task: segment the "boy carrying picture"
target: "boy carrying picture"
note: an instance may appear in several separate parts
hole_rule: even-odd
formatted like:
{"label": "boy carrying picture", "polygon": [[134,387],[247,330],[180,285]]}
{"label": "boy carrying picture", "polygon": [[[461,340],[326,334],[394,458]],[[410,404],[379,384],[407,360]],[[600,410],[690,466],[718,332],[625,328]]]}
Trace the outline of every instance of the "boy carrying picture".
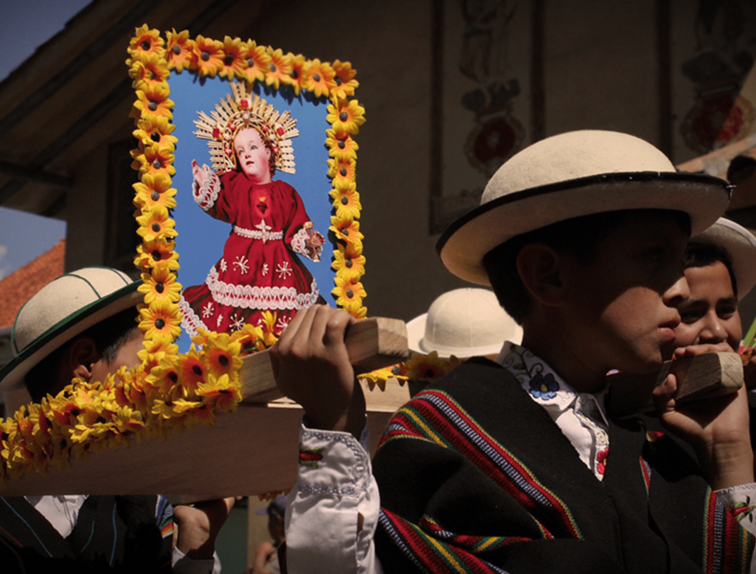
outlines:
{"label": "boy carrying picture", "polygon": [[[652,146],[630,135],[601,131],[579,131],[548,138],[517,154],[492,177],[479,207],[453,224],[439,240],[439,254],[449,271],[476,284],[490,284],[507,313],[523,325],[522,345],[506,343],[496,362],[472,358],[395,413],[373,462],[354,437],[364,438],[365,406],[343,345],[344,332],[353,321],[348,314],[317,306],[297,315],[273,351],[280,390],[303,406],[306,414],[301,431],[299,479],[287,512],[288,572],[739,572],[748,570],[755,540],[734,516],[748,514],[756,494],[745,390],[692,407],[676,404],[674,375],[654,392],[661,423],[692,445],[697,461],[668,437],[647,433],[639,419],[615,421],[604,410],[605,374],[612,369],[641,374],[655,372],[674,343],[680,319],[678,308],[690,295],[681,260],[689,237],[709,227],[724,210],[730,197],[726,183],[712,177],[677,173],[667,158]],[[712,490],[727,491],[729,510]]]}

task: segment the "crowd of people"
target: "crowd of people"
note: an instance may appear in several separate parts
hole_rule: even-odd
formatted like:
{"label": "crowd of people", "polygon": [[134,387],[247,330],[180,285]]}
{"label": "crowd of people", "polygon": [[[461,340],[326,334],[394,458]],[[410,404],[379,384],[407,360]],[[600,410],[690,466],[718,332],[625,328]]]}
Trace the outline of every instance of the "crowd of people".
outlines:
{"label": "crowd of people", "polygon": [[[346,312],[318,304],[297,312],[271,351],[280,391],[303,406],[299,451],[319,453],[318,462],[300,465],[295,487],[266,508],[272,542],[258,547],[253,572],[514,572],[749,572],[754,566],[756,491],[748,389],[756,387],[753,360],[745,359],[743,388],[729,395],[678,404],[678,381],[671,374],[653,391],[654,415],[615,417],[605,406],[607,372],[655,373],[664,361],[713,352],[739,352],[744,335],[737,303],[756,286],[756,237],[723,215],[731,195],[727,182],[704,175],[678,173],[665,155],[642,139],[616,132],[585,130],[549,137],[516,154],[491,178],[478,208],[453,223],[438,241],[439,256],[451,273],[477,286],[445,293],[408,326],[411,350],[465,359],[453,372],[423,389],[394,414],[373,457],[369,455],[365,400],[344,346],[344,333],[355,319]],[[234,498],[172,508],[162,496],[74,496],[0,498],[0,562],[21,572],[156,571],[211,572],[220,568],[213,546]],[[59,391],[73,379],[97,380],[135,362],[144,336],[135,326],[136,284],[116,270],[89,267],[54,280],[21,309],[14,328],[15,358],[0,373],[4,386],[25,384],[34,400]]]}

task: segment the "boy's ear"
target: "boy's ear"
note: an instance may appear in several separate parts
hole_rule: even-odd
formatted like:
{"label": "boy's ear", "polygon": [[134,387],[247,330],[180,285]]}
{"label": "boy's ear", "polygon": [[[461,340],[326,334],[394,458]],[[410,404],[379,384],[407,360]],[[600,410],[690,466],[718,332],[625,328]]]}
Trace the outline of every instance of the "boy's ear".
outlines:
{"label": "boy's ear", "polygon": [[563,302],[564,291],[561,277],[563,260],[559,253],[549,246],[542,243],[532,243],[524,246],[520,251],[517,257],[517,269],[522,281],[526,288],[535,299],[546,306],[558,306]]}
{"label": "boy's ear", "polygon": [[88,382],[92,379],[93,365],[102,358],[101,357],[92,339],[88,337],[80,337],[71,344],[67,357],[72,377],[77,377]]}

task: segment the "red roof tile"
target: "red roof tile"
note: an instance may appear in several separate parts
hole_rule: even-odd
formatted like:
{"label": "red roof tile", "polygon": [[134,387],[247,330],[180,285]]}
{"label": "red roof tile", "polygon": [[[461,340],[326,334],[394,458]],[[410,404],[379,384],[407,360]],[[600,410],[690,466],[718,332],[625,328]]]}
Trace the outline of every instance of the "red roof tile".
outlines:
{"label": "red roof tile", "polygon": [[11,327],[21,306],[49,282],[64,273],[65,239],[61,239],[58,244],[26,265],[18,269],[0,281],[0,328]]}

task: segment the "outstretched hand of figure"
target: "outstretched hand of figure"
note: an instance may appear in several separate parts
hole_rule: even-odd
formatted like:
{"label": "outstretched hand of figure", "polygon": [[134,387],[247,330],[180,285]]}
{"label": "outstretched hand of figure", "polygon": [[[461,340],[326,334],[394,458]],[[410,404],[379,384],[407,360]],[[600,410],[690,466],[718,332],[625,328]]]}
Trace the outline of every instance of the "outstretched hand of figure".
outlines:
{"label": "outstretched hand of figure", "polygon": [[[753,453],[751,448],[747,391],[744,385],[738,392],[709,399],[678,404],[674,397],[677,390],[676,376],[670,374],[665,381],[654,390],[653,397],[660,420],[667,429],[687,442],[695,449],[704,475],[714,490],[753,482]],[[728,343],[695,345],[676,349],[673,358],[677,359],[709,352],[733,352]]]}
{"label": "outstretched hand of figure", "polygon": [[305,249],[309,258],[313,261],[319,261],[325,240],[324,236],[318,231],[309,230],[307,239],[305,241]]}
{"label": "outstretched hand of figure", "polygon": [[308,426],[315,428],[350,432],[358,438],[363,428],[366,410],[362,389],[355,377],[354,370],[350,363],[344,340],[347,328],[357,321],[349,313],[323,305],[316,305],[297,313],[270,351],[277,386],[283,394],[300,404],[304,409]]}

